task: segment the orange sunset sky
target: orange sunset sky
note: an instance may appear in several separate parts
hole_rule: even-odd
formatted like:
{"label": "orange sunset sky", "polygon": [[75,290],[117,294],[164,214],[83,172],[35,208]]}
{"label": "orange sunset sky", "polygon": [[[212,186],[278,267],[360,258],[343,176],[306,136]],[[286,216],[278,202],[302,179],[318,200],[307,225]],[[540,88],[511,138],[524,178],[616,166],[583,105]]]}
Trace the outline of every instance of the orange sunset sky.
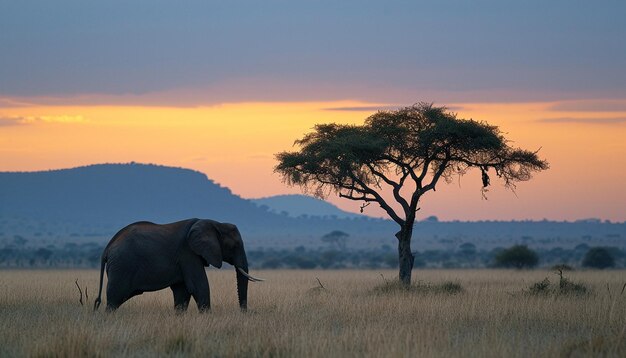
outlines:
{"label": "orange sunset sky", "polygon": [[[359,124],[373,111],[369,108],[387,104],[347,101],[333,102],[237,103],[200,107],[116,106],[23,106],[1,109],[2,117],[11,118],[14,123],[1,127],[0,152],[2,156],[2,169],[6,171],[29,171],[71,167],[105,162],[120,163],[134,161],[192,168],[201,172],[246,199],[286,193],[298,193],[300,189],[286,187],[272,170],[275,163],[273,155],[281,150],[291,150],[294,139],[299,138],[317,123],[330,122]],[[532,181],[519,183],[516,194],[493,186],[486,201],[481,198],[479,178],[475,172],[426,196],[422,205],[422,216],[435,215],[443,219],[563,219],[570,220],[591,217],[623,221],[626,198],[623,188],[626,178],[626,168],[622,165],[626,156],[626,124],[613,122],[617,114],[626,117],[626,112],[614,113],[568,110],[586,103],[580,102],[548,102],[495,104],[473,103],[449,103],[461,117],[485,120],[500,127],[517,146],[540,151],[541,156],[549,160],[552,169],[536,175]],[[345,209],[354,211],[359,208],[356,203],[331,197],[330,201]],[[378,209],[367,208],[369,215],[383,215]],[[599,118],[593,123],[589,123],[590,116]]]}
{"label": "orange sunset sky", "polygon": [[[461,117],[497,124],[515,146],[537,151],[552,167],[517,186],[516,194],[493,184],[486,200],[482,199],[479,174],[472,173],[429,194],[421,202],[420,218],[435,215],[444,220],[517,220],[530,219],[573,220],[593,218],[626,221],[626,51],[623,39],[626,33],[621,2],[603,6],[531,3],[503,5],[493,0],[470,5],[460,2],[454,6],[433,2],[360,5],[356,2],[284,3],[245,4],[236,1],[229,5],[211,2],[176,7],[160,2],[81,4],[66,0],[36,5],[1,2],[0,16],[0,171],[32,171],[66,168],[101,163],[150,163],[196,169],[245,199],[300,192],[299,188],[287,187],[273,171],[275,153],[293,148],[292,144],[316,124],[332,122],[359,124],[377,110],[410,105],[421,100],[447,106]],[[332,197],[327,199],[345,210],[358,211],[359,203]],[[371,205],[365,214],[385,217],[383,212]]]}

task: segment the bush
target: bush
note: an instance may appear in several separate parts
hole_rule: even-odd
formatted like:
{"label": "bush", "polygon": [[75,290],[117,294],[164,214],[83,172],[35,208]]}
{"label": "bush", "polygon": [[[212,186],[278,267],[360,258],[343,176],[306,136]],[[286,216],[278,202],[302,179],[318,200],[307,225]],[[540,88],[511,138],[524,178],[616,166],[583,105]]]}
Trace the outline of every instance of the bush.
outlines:
{"label": "bush", "polygon": [[582,266],[592,268],[603,269],[613,267],[615,266],[615,261],[613,257],[610,252],[606,248],[598,247],[594,247],[589,249],[585,255],[582,262]]}
{"label": "bush", "polygon": [[559,277],[559,281],[558,285],[552,284],[547,277],[543,280],[530,285],[528,293],[532,295],[585,295],[589,290],[581,283],[575,283],[571,281],[563,276],[563,270],[558,270],[557,274]]}
{"label": "bush", "polygon": [[494,258],[496,267],[517,268],[517,269],[528,268],[532,268],[536,266],[539,260],[536,252],[530,249],[525,245],[515,245],[508,249],[505,249],[498,253]]}
{"label": "bush", "polygon": [[535,283],[529,287],[529,292],[534,295],[541,294],[545,294],[549,293],[550,286],[550,282],[548,278],[547,277],[543,280]]}

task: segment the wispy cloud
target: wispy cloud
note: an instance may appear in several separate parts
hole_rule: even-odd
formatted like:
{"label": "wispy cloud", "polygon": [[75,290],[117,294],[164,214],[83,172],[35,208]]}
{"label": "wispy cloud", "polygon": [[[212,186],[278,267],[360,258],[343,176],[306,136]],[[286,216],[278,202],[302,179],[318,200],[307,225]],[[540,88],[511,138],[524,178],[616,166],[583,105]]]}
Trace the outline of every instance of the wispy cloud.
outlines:
{"label": "wispy cloud", "polygon": [[340,107],[336,107],[324,108],[325,111],[346,111],[365,112],[369,112],[387,110],[396,110],[402,106],[396,105],[383,105],[381,106],[362,106]]}
{"label": "wispy cloud", "polygon": [[[389,111],[396,110],[406,106],[398,105],[384,105],[378,106],[372,105],[374,106],[356,106],[340,107],[336,107],[324,108],[325,111],[347,111],[366,112],[385,111]],[[445,106],[449,110],[459,110],[463,108],[460,106]]]}
{"label": "wispy cloud", "polygon": [[539,119],[538,122],[547,123],[568,123],[591,124],[619,124],[626,123],[626,117],[599,118],[588,118],[561,117],[559,118],[549,118]]}
{"label": "wispy cloud", "polygon": [[81,115],[56,115],[54,116],[12,116],[0,117],[0,126],[10,126],[30,124],[43,122],[46,123],[81,123],[87,120]]}
{"label": "wispy cloud", "polygon": [[24,101],[19,99],[13,98],[4,97],[0,97],[0,108],[4,108],[23,107],[32,106],[33,104],[34,103]]}
{"label": "wispy cloud", "polygon": [[85,118],[81,115],[59,115],[55,116],[48,116],[34,117],[34,121],[39,121],[51,123],[78,123],[85,122]]}
{"label": "wispy cloud", "polygon": [[557,103],[552,106],[548,109],[552,111],[593,112],[626,112],[626,100],[585,100],[583,101],[569,101]]}
{"label": "wispy cloud", "polygon": [[24,117],[0,117],[0,127],[14,126],[17,125],[25,124],[27,123]]}

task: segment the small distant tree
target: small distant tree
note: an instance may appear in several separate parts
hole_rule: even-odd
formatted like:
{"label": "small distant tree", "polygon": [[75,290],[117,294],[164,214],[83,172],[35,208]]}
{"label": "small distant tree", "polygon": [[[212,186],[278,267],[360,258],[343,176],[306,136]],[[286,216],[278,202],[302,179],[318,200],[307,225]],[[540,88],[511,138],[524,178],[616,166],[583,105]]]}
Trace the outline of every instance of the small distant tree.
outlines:
{"label": "small distant tree", "polygon": [[537,253],[529,248],[525,245],[515,245],[498,253],[494,258],[496,267],[516,268],[519,269],[535,267],[538,263],[539,259]]}
{"label": "small distant tree", "polygon": [[349,234],[339,230],[335,230],[331,232],[322,236],[321,240],[324,242],[329,243],[332,245],[336,245],[339,250],[345,250],[346,246],[346,241],[349,236]]}
{"label": "small distant tree", "polygon": [[605,248],[601,247],[592,247],[587,252],[584,257],[582,262],[582,266],[585,267],[601,269],[610,268],[615,266],[615,261],[609,250]]}
{"label": "small distant tree", "polygon": [[476,254],[476,248],[475,244],[468,242],[459,245],[459,249],[462,254],[466,256],[468,256]]}
{"label": "small distant tree", "polygon": [[325,197],[334,192],[343,198],[363,202],[361,209],[375,201],[401,229],[395,235],[398,240],[399,270],[399,280],[406,285],[410,284],[414,258],[411,248],[411,242],[418,205],[423,195],[430,191],[434,191],[441,178],[448,182],[474,168],[481,171],[483,194],[491,182],[491,169],[503,180],[505,187],[513,189],[516,182],[530,180],[532,172],[547,169],[548,163],[538,158],[537,153],[512,147],[498,128],[483,122],[461,119],[445,108],[426,103],[419,104],[393,111],[381,111],[367,118],[363,125],[324,124],[316,125],[313,131],[294,143],[300,147],[298,151],[277,153],[276,158],[278,163],[275,169],[289,185],[297,185],[321,198]]}

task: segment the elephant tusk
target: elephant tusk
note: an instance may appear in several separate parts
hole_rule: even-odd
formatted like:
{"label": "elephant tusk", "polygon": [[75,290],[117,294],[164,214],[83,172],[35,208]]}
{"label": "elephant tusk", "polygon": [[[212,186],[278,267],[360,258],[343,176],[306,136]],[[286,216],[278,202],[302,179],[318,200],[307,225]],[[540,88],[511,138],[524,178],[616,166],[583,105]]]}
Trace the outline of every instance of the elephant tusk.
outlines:
{"label": "elephant tusk", "polygon": [[255,278],[251,276],[242,269],[238,267],[237,268],[237,269],[240,273],[246,277],[252,282],[256,282],[265,281],[264,279]]}

